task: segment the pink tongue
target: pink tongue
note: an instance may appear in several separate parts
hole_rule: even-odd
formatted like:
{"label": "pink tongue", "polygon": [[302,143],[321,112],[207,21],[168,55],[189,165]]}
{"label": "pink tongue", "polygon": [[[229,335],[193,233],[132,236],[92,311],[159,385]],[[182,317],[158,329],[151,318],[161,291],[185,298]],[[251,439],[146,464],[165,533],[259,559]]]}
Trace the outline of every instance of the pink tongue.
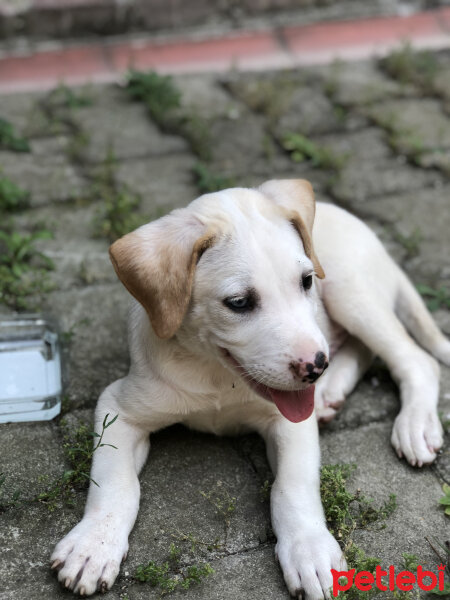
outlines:
{"label": "pink tongue", "polygon": [[292,422],[297,423],[307,419],[312,414],[314,407],[314,385],[312,385],[305,390],[291,391],[282,391],[269,388],[269,390],[272,400],[285,418]]}

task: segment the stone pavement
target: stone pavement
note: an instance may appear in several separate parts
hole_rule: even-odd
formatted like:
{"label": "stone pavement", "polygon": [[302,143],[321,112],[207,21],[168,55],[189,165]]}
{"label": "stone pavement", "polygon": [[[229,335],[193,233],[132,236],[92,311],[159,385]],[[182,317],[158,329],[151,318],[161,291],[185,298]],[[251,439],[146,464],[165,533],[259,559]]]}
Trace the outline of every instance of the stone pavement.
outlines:
{"label": "stone pavement", "polygon": [[[44,229],[52,231],[54,239],[37,241],[37,247],[53,260],[55,269],[48,274],[55,288],[44,295],[44,308],[57,318],[64,336],[65,376],[64,416],[49,423],[0,425],[1,469],[5,476],[0,503],[2,530],[0,574],[2,600],[68,599],[47,567],[52,546],[81,518],[86,495],[82,485],[75,488],[73,507],[57,496],[54,502],[21,502],[43,492],[70,466],[63,439],[85,422],[90,423],[98,395],[107,384],[128,371],[125,318],[129,298],[117,279],[107,257],[108,234],[126,218],[150,220],[195,198],[201,190],[225,183],[250,187],[272,177],[304,177],[313,183],[319,200],[340,204],[368,222],[415,283],[450,290],[450,86],[450,52],[418,57],[406,51],[386,65],[368,62],[263,74],[193,75],[173,78],[181,94],[181,108],[174,108],[177,118],[153,112],[153,121],[142,103],[131,100],[125,89],[106,85],[71,92],[63,88],[51,96],[39,93],[7,95],[0,99],[0,115],[30,142],[30,153],[0,149],[2,174],[30,192],[29,206],[13,215],[1,214],[3,229],[29,233]],[[130,554],[108,599],[159,598],[159,591],[132,579],[137,564],[165,560],[171,542],[187,535],[221,545],[208,549],[199,544],[194,552],[212,565],[216,572],[200,585],[173,594],[174,598],[240,599],[289,598],[274,558],[268,503],[262,491],[270,476],[262,442],[255,434],[237,438],[217,438],[174,427],[153,436],[151,454],[142,476],[141,510],[130,541]],[[357,463],[350,487],[364,491],[379,506],[394,492],[399,508],[388,518],[386,529],[369,528],[355,531],[355,540],[368,554],[379,557],[383,565],[400,565],[404,551],[418,555],[420,563],[436,571],[437,560],[424,536],[449,539],[450,525],[438,503],[443,481],[450,483],[450,453],[446,448],[433,466],[417,470],[398,460],[389,444],[390,430],[399,407],[398,394],[383,365],[375,363],[334,422],[323,428],[321,443],[324,463]],[[237,502],[227,525],[201,493],[218,491]],[[440,410],[447,421],[450,413],[450,369],[442,367]],[[444,292],[434,316],[445,332],[450,335],[450,301]],[[189,544],[183,544],[183,560],[192,560]],[[7,506],[16,491],[22,492],[16,506]],[[3,305],[0,310],[6,314],[13,310]]]}

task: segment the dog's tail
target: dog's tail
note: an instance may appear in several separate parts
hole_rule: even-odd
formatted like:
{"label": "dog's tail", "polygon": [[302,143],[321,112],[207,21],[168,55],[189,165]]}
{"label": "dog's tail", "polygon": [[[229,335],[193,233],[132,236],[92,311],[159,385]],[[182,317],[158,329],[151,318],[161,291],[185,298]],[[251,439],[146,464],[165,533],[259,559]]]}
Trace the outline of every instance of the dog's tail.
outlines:
{"label": "dog's tail", "polygon": [[436,358],[443,363],[450,366],[450,341],[445,337],[436,324],[433,319],[420,295],[411,282],[403,272],[399,270],[399,285],[396,308],[396,311],[400,319],[408,330],[420,345],[427,350]]}

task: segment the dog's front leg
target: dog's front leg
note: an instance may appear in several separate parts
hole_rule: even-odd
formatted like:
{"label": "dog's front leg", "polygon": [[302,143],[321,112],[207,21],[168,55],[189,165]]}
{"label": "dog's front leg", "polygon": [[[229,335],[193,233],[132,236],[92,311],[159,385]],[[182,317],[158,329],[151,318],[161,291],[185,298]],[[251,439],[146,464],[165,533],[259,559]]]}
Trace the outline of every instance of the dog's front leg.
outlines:
{"label": "dog's front leg", "polygon": [[327,529],[320,497],[320,454],[317,423],[314,413],[310,418],[300,423],[294,424],[281,417],[271,424],[265,433],[269,461],[275,476],[271,497],[272,526],[277,537],[276,552],[287,586],[292,596],[301,597],[304,591],[308,600],[317,600],[329,597],[332,581],[331,568],[340,570],[346,566],[339,545]]}
{"label": "dog's front leg", "polygon": [[51,557],[52,567],[58,570],[58,579],[64,586],[81,595],[89,595],[97,590],[104,591],[111,587],[119,571],[120,564],[128,551],[128,537],[136,518],[140,496],[138,474],[147,456],[149,444],[148,432],[133,424],[127,422],[116,400],[120,387],[120,380],[107,388],[100,397],[95,414],[95,431],[101,435],[103,419],[109,413],[108,421],[118,414],[117,420],[105,430],[102,443],[114,445],[116,449],[106,445],[98,448],[94,454],[91,475],[91,482],[84,517],[57,545]]}

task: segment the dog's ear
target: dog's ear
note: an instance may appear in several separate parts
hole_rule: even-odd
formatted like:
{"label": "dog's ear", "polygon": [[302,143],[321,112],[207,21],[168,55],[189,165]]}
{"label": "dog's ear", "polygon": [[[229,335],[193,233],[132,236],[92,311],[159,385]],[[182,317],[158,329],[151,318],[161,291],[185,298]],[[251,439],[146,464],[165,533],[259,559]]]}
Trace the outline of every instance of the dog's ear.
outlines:
{"label": "dog's ear", "polygon": [[131,294],[140,302],[147,312],[153,329],[158,337],[165,339],[172,337],[179,328],[187,310],[191,294],[195,269],[200,256],[213,242],[213,235],[206,232],[206,226],[192,215],[186,216],[185,210],[177,210],[162,218],[143,226],[113,243],[110,248],[110,257],[119,278]]}
{"label": "dog's ear", "polygon": [[287,216],[298,232],[303,242],[305,253],[311,260],[318,278],[324,278],[325,274],[315,253],[312,241],[312,232],[315,214],[315,202],[313,189],[311,185],[307,180],[300,179],[270,180],[261,185],[258,190],[271,199],[278,205],[285,209]]}

